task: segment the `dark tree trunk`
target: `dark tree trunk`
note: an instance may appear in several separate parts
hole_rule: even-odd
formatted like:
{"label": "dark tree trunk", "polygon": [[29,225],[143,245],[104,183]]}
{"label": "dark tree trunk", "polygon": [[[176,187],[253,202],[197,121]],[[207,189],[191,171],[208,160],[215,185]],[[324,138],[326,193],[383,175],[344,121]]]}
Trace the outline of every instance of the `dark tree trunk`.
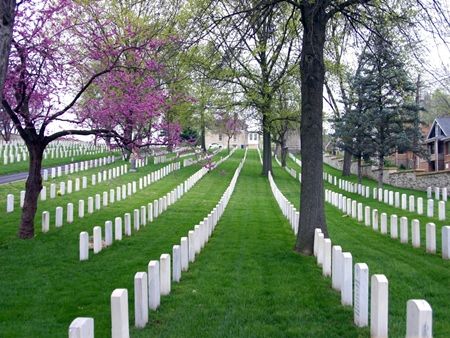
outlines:
{"label": "dark tree trunk", "polygon": [[344,153],[344,159],[343,163],[342,176],[350,176],[351,172],[351,169],[352,155],[349,151],[345,150]]}
{"label": "dark tree trunk", "polygon": [[285,144],[284,141],[281,146],[281,161],[282,167],[286,167],[286,162],[288,149]]}
{"label": "dark tree trunk", "polygon": [[16,0],[0,0],[0,11],[1,15],[0,26],[0,102],[2,97],[4,82],[5,82],[8,65],[10,52],[14,21],[15,14]]}
{"label": "dark tree trunk", "polygon": [[314,228],[321,228],[324,235],[328,237],[325,215],[324,204],[323,165],[323,130],[322,126],[323,116],[323,91],[325,70],[323,56],[327,19],[323,2],[319,1],[312,2],[304,1],[301,6],[303,31],[302,52],[300,67],[301,77],[301,133],[302,181],[300,199],[300,214],[298,235],[295,249],[303,254],[313,255]]}
{"label": "dark tree trunk", "polygon": [[200,134],[201,142],[201,148],[203,152],[206,152],[207,148],[206,150],[206,128],[205,123],[204,112],[202,112],[201,115],[201,130]]}
{"label": "dark tree trunk", "polygon": [[26,183],[26,190],[23,208],[22,209],[22,213],[21,222],[19,230],[19,238],[26,239],[34,237],[34,220],[37,208],[38,199],[42,188],[42,178],[41,173],[43,154],[46,145],[39,143],[35,143],[33,144],[27,144],[30,156],[29,163],[29,171]]}
{"label": "dark tree trunk", "polygon": [[384,156],[382,155],[381,154],[378,158],[379,163],[378,166],[378,171],[379,169],[378,176],[378,188],[382,188],[383,187],[384,169]]}
{"label": "dark tree trunk", "polygon": [[362,184],[362,160],[361,156],[358,156],[357,160],[358,172],[358,183],[361,184]]}
{"label": "dark tree trunk", "polygon": [[280,150],[279,152],[280,147],[279,143],[275,143],[275,147],[274,154],[278,156],[279,153],[280,155],[281,156]]}
{"label": "dark tree trunk", "polygon": [[264,111],[263,114],[263,170],[262,174],[265,176],[268,176],[268,172],[273,170],[272,169],[272,163],[271,142],[271,137],[269,127],[269,123],[267,115],[267,112]]}
{"label": "dark tree trunk", "polygon": [[231,137],[228,137],[227,144],[227,149],[229,155],[230,152],[230,143]]}

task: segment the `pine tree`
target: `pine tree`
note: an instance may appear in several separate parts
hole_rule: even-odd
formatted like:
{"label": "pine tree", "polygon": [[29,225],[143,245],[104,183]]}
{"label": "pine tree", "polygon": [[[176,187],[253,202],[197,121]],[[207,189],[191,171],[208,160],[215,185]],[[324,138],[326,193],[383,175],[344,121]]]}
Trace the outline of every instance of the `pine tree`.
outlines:
{"label": "pine tree", "polygon": [[370,125],[369,133],[370,141],[369,145],[377,156],[379,173],[377,182],[381,188],[383,181],[383,172],[385,158],[397,151],[411,151],[418,152],[419,145],[417,141],[420,137],[418,108],[414,100],[415,86],[410,79],[403,56],[400,51],[400,44],[394,43],[387,33],[385,34],[373,33],[369,41],[369,48],[365,49],[360,59],[360,72],[357,73],[353,82],[354,90],[358,95],[358,102],[362,116]]}

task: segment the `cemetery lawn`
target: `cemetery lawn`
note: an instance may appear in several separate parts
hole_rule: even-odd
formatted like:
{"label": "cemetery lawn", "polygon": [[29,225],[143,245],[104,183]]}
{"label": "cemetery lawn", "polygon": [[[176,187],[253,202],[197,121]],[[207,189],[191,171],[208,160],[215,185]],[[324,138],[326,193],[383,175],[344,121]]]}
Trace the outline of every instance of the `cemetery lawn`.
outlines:
{"label": "cemetery lawn", "polygon": [[[97,154],[87,155],[79,155],[70,157],[58,158],[52,158],[44,159],[42,164],[42,168],[48,168],[60,165],[68,164],[78,162],[99,158],[106,157],[111,155],[120,156],[120,152],[114,151],[116,152],[105,152]],[[16,162],[11,164],[5,165],[1,161],[0,168],[0,175],[12,174],[14,173],[27,172],[29,167],[29,162],[27,159],[26,161]],[[3,161],[3,158],[0,159]]]}
{"label": "cemetery lawn", "polygon": [[[133,228],[131,237],[127,237],[96,255],[90,251],[90,260],[83,262],[79,262],[79,233],[87,230],[91,236],[94,225],[103,227],[105,222],[148,203],[166,194],[198,170],[201,165],[193,165],[174,172],[130,197],[79,219],[75,216],[73,225],[65,222],[61,229],[55,229],[53,215],[49,233],[42,234],[40,228],[40,209],[37,216],[35,239],[29,240],[20,240],[10,234],[17,231],[18,217],[1,222],[1,228],[6,227],[6,238],[0,238],[0,263],[1,271],[0,286],[2,293],[0,300],[0,337],[66,337],[69,325],[74,318],[81,316],[95,317],[96,337],[109,337],[111,332],[110,313],[110,295],[115,288],[125,288],[129,289],[130,320],[134,320],[133,307],[133,292],[134,274],[139,271],[146,271],[148,262],[159,258],[162,253],[172,253],[172,247],[212,210],[227,187],[244,152],[239,151],[202,179],[186,194],[153,222],[137,232]],[[140,169],[137,173],[124,175],[113,182],[123,179],[131,180],[133,176],[156,170],[152,165]],[[82,191],[64,196],[76,202],[80,198],[87,199],[89,193]],[[63,205],[57,199],[44,201],[53,213],[56,205]],[[91,188],[100,193],[105,189],[97,185]],[[225,155],[222,151],[216,158]],[[77,205],[73,215],[77,215]]]}
{"label": "cemetery lawn", "polygon": [[249,151],[247,160],[240,175],[233,195],[212,237],[194,263],[190,264],[188,273],[183,273],[180,284],[173,284],[171,296],[162,298],[162,305],[157,312],[150,312],[150,322],[145,329],[140,330],[133,328],[131,332],[132,337],[310,337],[369,337],[369,329],[358,329],[353,324],[353,313],[351,309],[340,305],[340,296],[331,289],[329,279],[323,277],[313,258],[301,256],[293,251],[295,239],[286,220],[281,213],[272,195],[267,178],[261,176],[261,166],[256,151]]}
{"label": "cemetery lawn", "polygon": [[[386,235],[373,231],[371,227],[366,227],[350,217],[346,217],[336,208],[326,202],[326,209],[327,223],[331,241],[335,245],[341,245],[344,251],[352,252],[353,264],[363,262],[368,264],[370,274],[385,274],[389,282],[389,336],[394,337],[404,337],[406,332],[406,302],[410,299],[426,299],[433,309],[433,332],[435,337],[450,337],[450,305],[450,261],[442,259],[440,255],[427,254],[424,249],[425,241],[424,235],[425,221],[420,218],[422,234],[421,243],[422,247],[416,249],[410,244],[401,244],[399,240],[395,240]],[[299,208],[299,200],[300,184],[293,184],[295,180],[274,162],[274,178],[278,187],[297,209]],[[367,199],[355,194],[351,197],[366,204]],[[388,210],[388,206],[380,203],[377,208],[381,212]],[[399,216],[403,215],[403,211],[396,209]],[[436,244],[440,248],[440,241]],[[328,285],[332,284],[330,279]]]}

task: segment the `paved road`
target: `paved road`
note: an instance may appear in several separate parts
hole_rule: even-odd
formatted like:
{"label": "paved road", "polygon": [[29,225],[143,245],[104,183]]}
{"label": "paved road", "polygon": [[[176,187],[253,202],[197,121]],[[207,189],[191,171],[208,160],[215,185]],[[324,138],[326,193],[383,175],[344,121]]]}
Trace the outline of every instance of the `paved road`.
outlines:
{"label": "paved road", "polygon": [[[26,180],[28,176],[28,172],[23,172],[19,173],[15,173],[11,174],[3,175],[0,176],[0,184],[10,183],[13,182],[22,180]],[[47,169],[49,173],[49,178],[50,176],[51,168],[56,168],[61,167],[63,175],[65,172],[64,168],[64,164],[63,164],[56,166],[52,167],[44,168],[40,171],[43,176],[43,169]],[[120,159],[122,157],[120,156],[116,156],[116,160]],[[79,163],[81,163],[82,162],[77,162]],[[76,162],[72,162],[75,163],[77,163]],[[65,163],[68,164],[70,163]]]}

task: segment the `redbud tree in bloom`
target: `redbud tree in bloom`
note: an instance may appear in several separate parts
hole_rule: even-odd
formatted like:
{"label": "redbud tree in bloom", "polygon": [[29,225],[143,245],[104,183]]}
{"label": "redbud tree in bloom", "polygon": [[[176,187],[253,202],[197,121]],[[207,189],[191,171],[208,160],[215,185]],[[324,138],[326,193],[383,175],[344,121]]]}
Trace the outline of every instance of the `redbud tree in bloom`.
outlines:
{"label": "redbud tree in bloom", "polygon": [[89,124],[101,127],[113,131],[114,139],[123,150],[128,157],[133,150],[154,145],[175,145],[179,142],[180,128],[177,123],[164,123],[164,113],[170,108],[172,104],[167,92],[160,83],[165,67],[153,60],[152,49],[159,49],[164,42],[154,42],[149,45],[145,56],[139,51],[127,52],[127,60],[128,66],[115,69],[97,81],[89,90],[89,97],[82,103],[80,116],[84,117]]}
{"label": "redbud tree in bloom", "polygon": [[112,130],[103,128],[81,130],[76,127],[49,133],[49,126],[61,120],[78,126],[83,124],[83,116],[77,116],[79,101],[84,97],[87,90],[112,72],[124,67],[122,60],[128,52],[148,49],[151,41],[141,41],[139,45],[125,46],[123,43],[130,31],[117,26],[104,11],[105,5],[103,1],[76,2],[68,0],[23,0],[16,8],[16,13],[11,50],[2,101],[4,109],[13,122],[16,129],[26,144],[30,156],[29,171],[19,233],[19,238],[30,238],[34,236],[34,218],[36,213],[38,197],[42,186],[41,168],[44,150],[49,143],[61,137],[70,135],[107,134]]}

